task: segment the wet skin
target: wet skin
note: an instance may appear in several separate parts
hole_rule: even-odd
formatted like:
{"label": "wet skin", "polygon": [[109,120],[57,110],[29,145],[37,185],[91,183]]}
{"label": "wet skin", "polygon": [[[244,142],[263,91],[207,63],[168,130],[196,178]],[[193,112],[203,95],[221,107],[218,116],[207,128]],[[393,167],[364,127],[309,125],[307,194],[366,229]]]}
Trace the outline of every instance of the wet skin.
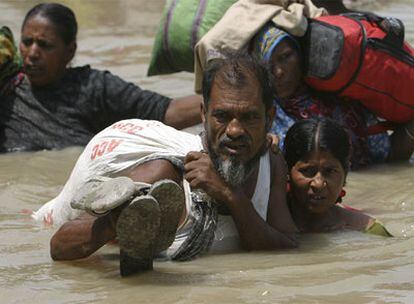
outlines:
{"label": "wet skin", "polygon": [[311,153],[305,158],[294,165],[291,170],[291,180],[292,192],[296,204],[310,213],[319,214],[327,212],[331,207],[335,205],[341,191],[344,185],[345,179],[345,172],[340,163],[337,159],[333,157],[331,153],[322,150],[318,150]]}
{"label": "wet skin", "polygon": [[[209,141],[214,152],[224,158],[233,157],[239,161],[244,163],[256,156],[265,143],[266,139],[267,126],[266,121],[272,121],[274,113],[274,109],[272,108],[266,112],[264,104],[262,101],[260,85],[256,79],[252,79],[250,85],[237,90],[230,87],[220,86],[216,80],[212,87],[208,109],[203,109],[203,120]],[[227,137],[229,140],[222,142],[223,137]]]}
{"label": "wet skin", "polygon": [[299,53],[296,47],[290,39],[286,38],[280,42],[275,49],[271,57],[272,73],[275,78],[275,85],[277,96],[281,99],[287,99],[299,95],[304,91],[305,87],[303,80],[303,72],[300,64],[302,64]]}
{"label": "wet skin", "polygon": [[20,50],[23,60],[25,72],[33,86],[46,86],[52,84],[62,78],[65,73],[67,64],[72,60],[76,49],[76,41],[66,44],[58,32],[55,26],[46,18],[36,15],[28,20],[22,29],[20,46]]}

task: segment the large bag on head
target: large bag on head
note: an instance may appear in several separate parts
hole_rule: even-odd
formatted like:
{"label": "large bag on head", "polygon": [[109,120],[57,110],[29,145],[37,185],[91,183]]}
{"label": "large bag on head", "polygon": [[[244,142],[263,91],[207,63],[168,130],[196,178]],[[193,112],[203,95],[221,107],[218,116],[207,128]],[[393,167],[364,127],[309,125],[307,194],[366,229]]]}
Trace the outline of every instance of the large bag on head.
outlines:
{"label": "large bag on head", "polygon": [[400,20],[393,18],[384,18],[371,14],[347,14],[335,16],[324,16],[312,20],[308,30],[305,53],[307,60],[307,73],[305,80],[312,87],[318,90],[336,93],[342,96],[358,100],[367,108],[379,116],[391,122],[403,123],[414,119],[414,52],[408,43],[404,41],[404,26]]}
{"label": "large bag on head", "polygon": [[196,44],[220,19],[231,5],[238,0],[167,0],[152,51],[151,61],[147,72],[148,76],[173,73],[183,71],[194,72],[194,48]]}

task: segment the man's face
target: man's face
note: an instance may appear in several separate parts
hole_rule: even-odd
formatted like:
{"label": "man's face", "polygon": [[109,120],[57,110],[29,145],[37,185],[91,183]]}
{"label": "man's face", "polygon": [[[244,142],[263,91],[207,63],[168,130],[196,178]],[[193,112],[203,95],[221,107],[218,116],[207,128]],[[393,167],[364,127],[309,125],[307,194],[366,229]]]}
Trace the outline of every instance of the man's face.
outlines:
{"label": "man's face", "polygon": [[236,88],[229,85],[220,83],[220,78],[216,76],[211,90],[210,101],[208,109],[203,112],[203,119],[207,136],[208,146],[209,152],[216,168],[226,181],[233,185],[239,185],[244,181],[251,169],[264,151],[266,144],[266,134],[267,130],[266,121],[268,115],[267,121],[271,121],[272,109],[266,113],[265,105],[262,101],[261,88],[258,81],[254,78],[250,79],[247,85],[241,88]]}

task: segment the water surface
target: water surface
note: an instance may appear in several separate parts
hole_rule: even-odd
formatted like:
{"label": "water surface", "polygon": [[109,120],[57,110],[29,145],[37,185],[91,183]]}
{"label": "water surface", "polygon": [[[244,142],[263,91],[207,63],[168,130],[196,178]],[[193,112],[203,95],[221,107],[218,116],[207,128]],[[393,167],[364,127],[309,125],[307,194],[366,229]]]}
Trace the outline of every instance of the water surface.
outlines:
{"label": "water surface", "polygon": [[[356,232],[346,232],[302,236],[298,250],[267,253],[240,253],[208,256],[186,263],[157,262],[153,272],[131,278],[120,278],[118,271],[118,249],[114,246],[106,246],[88,259],[75,262],[53,262],[49,255],[49,239],[55,230],[38,226],[21,213],[22,209],[35,210],[61,190],[82,148],[71,148],[61,151],[49,151],[0,155],[0,303],[242,303],[403,303],[414,303],[414,169],[412,165],[385,165],[362,171],[349,173],[345,202],[382,220],[396,237],[386,238],[371,236]],[[146,1],[79,1],[62,2],[71,6],[78,16],[80,31],[75,65],[90,64],[95,68],[106,69],[146,88],[172,96],[192,94],[193,76],[186,73],[150,78],[145,77],[153,40],[164,3],[160,0]],[[364,8],[401,18],[406,24],[408,39],[414,43],[414,0],[395,1],[368,1]],[[18,34],[24,14],[36,1],[1,1],[0,6],[0,24],[7,24]]]}

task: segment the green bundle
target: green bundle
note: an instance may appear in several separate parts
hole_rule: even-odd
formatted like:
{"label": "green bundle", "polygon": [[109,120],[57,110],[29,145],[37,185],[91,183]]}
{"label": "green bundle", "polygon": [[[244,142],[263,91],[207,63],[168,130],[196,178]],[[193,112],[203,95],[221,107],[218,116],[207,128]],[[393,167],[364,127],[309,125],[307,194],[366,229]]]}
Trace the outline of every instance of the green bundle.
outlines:
{"label": "green bundle", "polygon": [[152,52],[152,56],[150,65],[148,69],[148,76],[173,73],[183,71],[194,72],[194,56],[193,51],[196,44],[221,18],[229,7],[237,1],[235,0],[167,0],[157,34]]}

